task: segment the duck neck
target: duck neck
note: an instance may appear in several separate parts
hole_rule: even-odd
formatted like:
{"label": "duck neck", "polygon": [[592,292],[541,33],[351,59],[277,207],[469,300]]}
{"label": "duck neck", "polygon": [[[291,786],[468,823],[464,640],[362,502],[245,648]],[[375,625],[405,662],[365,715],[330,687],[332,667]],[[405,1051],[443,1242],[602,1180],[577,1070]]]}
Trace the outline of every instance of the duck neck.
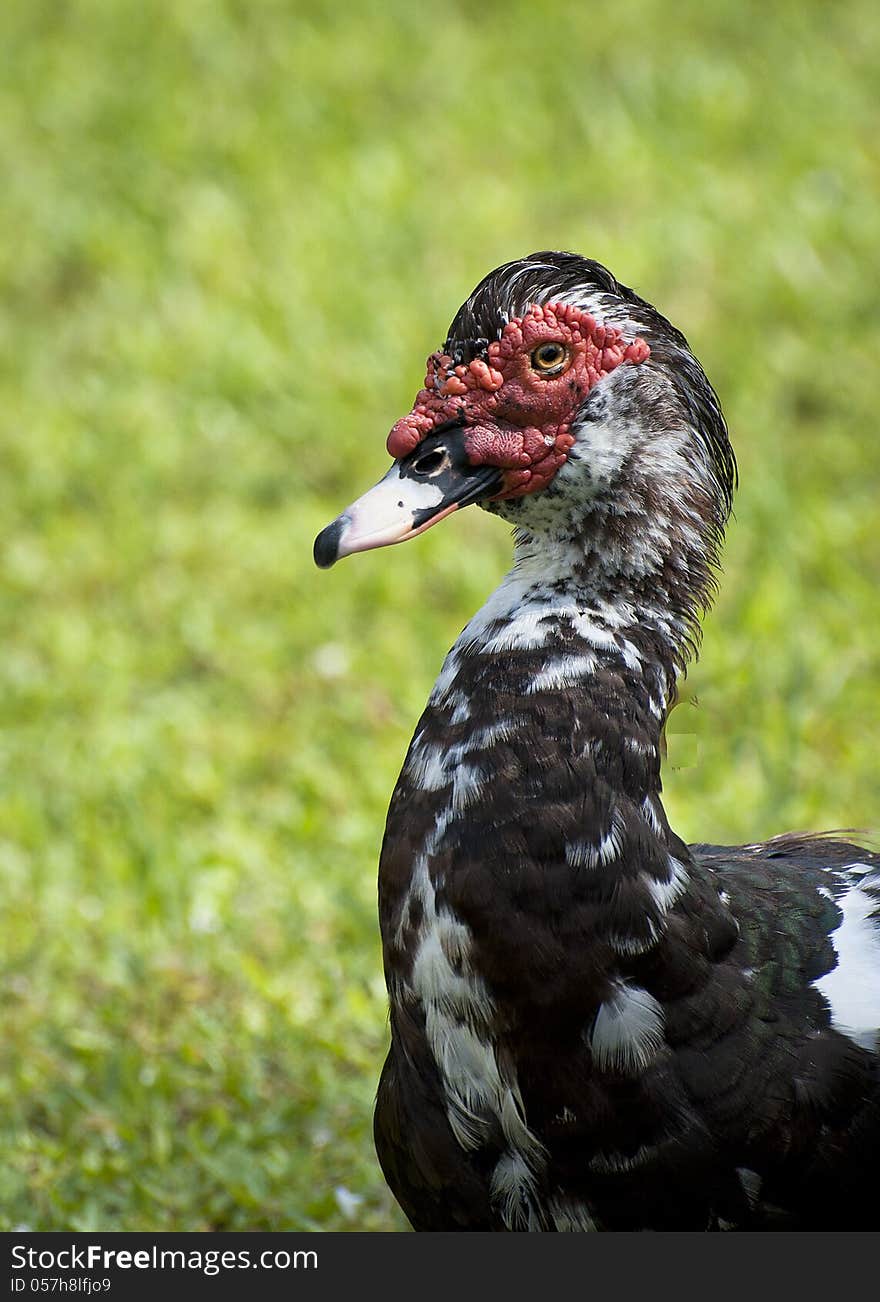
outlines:
{"label": "duck neck", "polygon": [[490,671],[504,669],[504,681],[517,683],[525,696],[539,698],[548,693],[569,691],[573,703],[581,702],[591,715],[599,711],[623,734],[639,731],[643,741],[659,748],[661,732],[675,696],[675,683],[690,648],[689,617],[672,609],[658,575],[610,574],[593,551],[566,540],[555,540],[552,546],[523,534],[517,538],[512,569],[460,636],[441,677],[435,695],[445,693],[451,679],[466,662]]}
{"label": "duck neck", "polygon": [[[531,919],[539,934],[561,908],[576,930],[588,962],[607,974],[651,951],[667,932],[673,906],[690,890],[696,868],[684,843],[671,830],[661,800],[661,735],[689,640],[688,606],[679,596],[684,568],[667,566],[615,536],[612,522],[601,528],[595,515],[575,536],[517,535],[513,568],[464,630],[447,657],[408,753],[390,826],[405,808],[407,835],[423,836],[424,859],[453,914],[482,936],[507,906],[511,919]],[[397,888],[389,868],[382,889],[388,936],[398,936]],[[424,817],[424,833],[415,830],[420,812]]]}

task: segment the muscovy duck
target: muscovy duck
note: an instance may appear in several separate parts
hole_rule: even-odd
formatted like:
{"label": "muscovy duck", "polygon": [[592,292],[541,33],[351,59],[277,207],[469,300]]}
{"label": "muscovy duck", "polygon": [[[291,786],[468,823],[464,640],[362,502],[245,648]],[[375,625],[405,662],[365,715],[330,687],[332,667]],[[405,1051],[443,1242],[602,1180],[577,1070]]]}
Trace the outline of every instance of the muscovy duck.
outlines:
{"label": "muscovy duck", "polygon": [[670,827],[661,802],[661,735],[679,674],[696,649],[699,617],[708,604],[737,474],[719,400],[680,331],[598,263],[570,253],[542,252],[503,265],[485,277],[456,314],[444,347],[429,358],[425,387],[389,436],[389,474],[318,535],[316,563],[414,537],[465,504],[475,502],[515,526],[515,565],[450,650],[412,741],[390,806],[380,863],[379,905],[392,1041],[378,1090],[374,1130],[379,1159],[393,1193],[417,1230],[862,1229],[875,1225],[880,1154],[880,857],[840,839],[788,836],[741,847],[684,844]]}

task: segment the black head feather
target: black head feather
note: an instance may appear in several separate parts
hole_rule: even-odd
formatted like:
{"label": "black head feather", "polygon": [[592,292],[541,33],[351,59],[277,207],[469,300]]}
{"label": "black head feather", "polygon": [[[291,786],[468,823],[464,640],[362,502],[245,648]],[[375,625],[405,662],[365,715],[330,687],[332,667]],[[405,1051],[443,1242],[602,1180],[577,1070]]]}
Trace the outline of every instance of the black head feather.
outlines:
{"label": "black head feather", "polygon": [[457,363],[466,362],[483,352],[489,342],[500,337],[503,327],[513,317],[519,316],[532,304],[543,304],[557,299],[572,302],[581,298],[597,302],[613,317],[615,307],[626,304],[626,316],[637,323],[645,337],[666,335],[679,346],[688,347],[685,337],[653,307],[627,286],[619,282],[602,264],[574,253],[555,251],[540,251],[503,264],[485,276],[459,309],[450,327],[445,347]]}

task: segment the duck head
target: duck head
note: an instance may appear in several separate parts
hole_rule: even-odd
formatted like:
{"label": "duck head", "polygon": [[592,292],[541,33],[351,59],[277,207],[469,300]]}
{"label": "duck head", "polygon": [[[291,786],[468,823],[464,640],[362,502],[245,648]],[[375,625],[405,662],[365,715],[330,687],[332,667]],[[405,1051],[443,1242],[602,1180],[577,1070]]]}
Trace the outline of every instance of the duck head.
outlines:
{"label": "duck head", "polygon": [[736,477],[735,462],[717,397],[682,335],[657,311],[597,263],[571,253],[539,252],[499,267],[484,278],[455,315],[444,346],[428,358],[426,378],[411,411],[394,424],[386,445],[395,462],[384,478],[333,521],[315,540],[315,560],[322,568],[349,554],[413,538],[461,507],[474,502],[516,525],[518,543],[566,554],[567,565],[603,555],[607,581],[616,588],[658,576],[668,583],[676,570],[686,618],[706,604]]}

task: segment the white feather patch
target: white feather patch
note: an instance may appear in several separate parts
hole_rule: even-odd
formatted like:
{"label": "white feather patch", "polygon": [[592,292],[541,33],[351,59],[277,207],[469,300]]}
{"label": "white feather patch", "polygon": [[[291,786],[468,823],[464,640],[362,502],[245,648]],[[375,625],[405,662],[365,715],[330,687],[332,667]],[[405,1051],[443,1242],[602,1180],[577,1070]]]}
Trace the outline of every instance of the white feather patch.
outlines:
{"label": "white feather patch", "polygon": [[415,860],[408,899],[404,907],[397,940],[402,945],[404,922],[410,915],[410,901],[421,904],[419,936],[409,981],[398,997],[415,999],[425,1011],[425,1035],[441,1076],[449,1124],[459,1144],[467,1150],[478,1147],[498,1123],[510,1148],[509,1161],[499,1174],[499,1197],[514,1218],[529,1206],[534,1172],[546,1161],[544,1148],[528,1127],[517,1080],[499,1067],[490,1027],[495,1005],[485,984],[470,966],[471,937],[467,927],[438,906],[430,869],[430,858],[438,851],[455,813],[450,806],[438,819]]}
{"label": "white feather patch", "polygon": [[622,848],[625,831],[625,820],[619,811],[615,810],[612,816],[610,828],[598,843],[574,841],[567,844],[565,850],[566,861],[570,866],[591,869],[614,862],[619,856]]}
{"label": "white feather patch", "polygon": [[669,869],[669,879],[665,882],[652,877],[647,874],[642,874],[642,879],[661,913],[665,914],[683,894],[687,887],[689,878],[684,864],[669,853],[667,859],[667,865]]}
{"label": "white feather patch", "polygon": [[598,1067],[627,1074],[637,1074],[645,1069],[655,1057],[663,1043],[665,1021],[661,1004],[642,987],[618,981],[614,993],[600,1005],[588,1040]]}
{"label": "white feather patch", "polygon": [[554,1228],[558,1232],[596,1232],[596,1226],[585,1204],[563,1199],[556,1199],[550,1202],[550,1214]]}
{"label": "white feather patch", "polygon": [[880,1035],[880,919],[871,916],[878,909],[878,896],[868,891],[867,887],[880,888],[880,875],[866,865],[853,864],[843,871],[849,885],[843,894],[836,894],[835,901],[843,916],[831,936],[837,959],[835,968],[812,983],[830,1004],[831,1025],[863,1048],[874,1048]]}
{"label": "white feather patch", "polygon": [[589,654],[565,656],[547,666],[534,677],[526,690],[531,694],[547,690],[554,690],[578,684],[595,671],[596,658]]}
{"label": "white feather patch", "polygon": [[643,1164],[654,1154],[655,1150],[649,1146],[642,1145],[634,1153],[627,1155],[617,1152],[607,1153],[601,1152],[596,1154],[588,1164],[590,1170],[602,1174],[616,1174],[629,1171]]}
{"label": "white feather patch", "polygon": [[664,836],[664,831],[655,807],[653,797],[649,795],[645,797],[642,802],[641,809],[642,814],[649,827],[660,837]]}
{"label": "white feather patch", "polygon": [[492,1012],[492,1002],[484,986],[470,975],[463,975],[450,960],[452,945],[462,946],[465,937],[455,933],[447,939],[443,934],[448,929],[467,933],[458,923],[442,913],[435,918],[433,928],[420,942],[414,961],[410,979],[412,987],[426,1004],[451,1017],[484,1022]]}
{"label": "white feather patch", "polygon": [[425,745],[419,737],[414,742],[406,770],[406,778],[414,787],[424,790],[437,790],[446,785],[448,781],[446,765],[448,752],[438,745]]}
{"label": "white feather patch", "polygon": [[487,777],[479,766],[465,761],[472,751],[488,749],[497,741],[508,738],[516,729],[517,721],[503,718],[471,733],[465,740],[450,747],[436,743],[426,744],[421,734],[414,739],[404,771],[407,781],[415,788],[428,791],[438,790],[448,785],[453,784],[452,809],[457,812],[471,804],[478,798]]}
{"label": "white feather patch", "polygon": [[618,643],[614,632],[605,627],[606,620],[597,623],[595,611],[589,610],[578,614],[571,620],[576,633],[590,645],[598,650],[618,651]]}
{"label": "white feather patch", "polygon": [[660,932],[651,919],[645,918],[644,923],[647,935],[643,937],[638,937],[613,933],[609,935],[608,942],[617,954],[629,957],[633,957],[647,952],[656,944],[660,936]]}
{"label": "white feather patch", "polygon": [[498,1161],[493,1171],[490,1188],[492,1200],[499,1208],[502,1220],[509,1231],[532,1232],[542,1229],[540,1214],[538,1210],[538,1198],[535,1177],[523,1155],[514,1149],[505,1152]]}
{"label": "white feather patch", "polygon": [[452,707],[453,711],[449,721],[455,725],[466,722],[470,716],[470,697],[465,693],[457,690],[447,694],[446,704]]}
{"label": "white feather patch", "polygon": [[452,688],[453,683],[457,677],[460,666],[457,647],[458,643],[449,651],[429,697],[429,704],[441,704],[446,700]]}

